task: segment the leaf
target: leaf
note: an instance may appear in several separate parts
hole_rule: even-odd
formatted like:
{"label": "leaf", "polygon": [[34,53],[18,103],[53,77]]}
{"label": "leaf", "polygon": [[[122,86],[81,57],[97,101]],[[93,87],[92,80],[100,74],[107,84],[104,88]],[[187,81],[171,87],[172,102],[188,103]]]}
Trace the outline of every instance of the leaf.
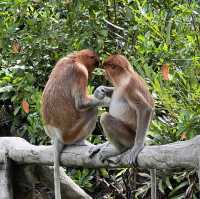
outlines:
{"label": "leaf", "polygon": [[165,194],[163,182],[161,179],[158,184],[159,190],[161,193]]}
{"label": "leaf", "polygon": [[103,177],[109,177],[109,175],[106,169],[105,168],[101,168],[100,170],[100,174],[101,173]]}
{"label": "leaf", "polygon": [[20,106],[16,108],[15,107],[14,114],[15,115],[17,115],[18,111],[19,113],[20,107]]}
{"label": "leaf", "polygon": [[151,176],[149,174],[140,172],[137,174],[143,177],[149,178],[150,180]]}
{"label": "leaf", "polygon": [[15,54],[19,53],[20,51],[21,53],[21,47],[18,41],[16,40],[15,39],[12,43],[12,52]]}
{"label": "leaf", "polygon": [[167,187],[171,190],[173,190],[173,188],[169,179],[169,177],[166,178],[166,183]]}
{"label": "leaf", "polygon": [[0,93],[10,92],[14,90],[13,86],[9,85],[7,86],[1,87],[0,89]]}
{"label": "leaf", "polygon": [[185,181],[183,182],[173,189],[169,194],[169,196],[173,196],[175,194],[181,189],[187,185],[189,184],[187,183],[189,182]]}
{"label": "leaf", "polygon": [[29,105],[27,101],[25,100],[23,100],[22,103],[22,107],[25,113],[29,113]]}
{"label": "leaf", "polygon": [[161,70],[163,77],[164,80],[169,80],[169,65],[167,64],[163,64],[161,68]]}
{"label": "leaf", "polygon": [[183,140],[181,141],[186,140],[187,140],[187,136],[186,132],[183,132],[181,135],[180,140]]}

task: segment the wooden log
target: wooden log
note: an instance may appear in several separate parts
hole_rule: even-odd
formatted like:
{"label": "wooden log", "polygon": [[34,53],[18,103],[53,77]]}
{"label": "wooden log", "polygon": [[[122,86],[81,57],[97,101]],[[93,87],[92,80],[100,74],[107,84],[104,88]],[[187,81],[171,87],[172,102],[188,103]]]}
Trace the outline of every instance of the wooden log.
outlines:
{"label": "wooden log", "polygon": [[[145,146],[139,155],[137,160],[140,167],[147,169],[155,168],[156,169],[167,169],[167,170],[179,168],[194,168],[198,169],[199,165],[200,149],[200,136],[196,136],[196,137],[190,140],[177,142],[169,144],[163,145],[149,146]],[[2,148],[8,151],[8,157],[19,164],[31,164],[33,163],[49,165],[53,165],[53,146],[35,146],[30,144],[22,138],[16,137],[0,137],[0,151]],[[61,164],[70,167],[78,167],[93,168],[108,167],[112,168],[123,167],[133,167],[127,163],[129,162],[124,161],[118,157],[110,158],[111,162],[105,162],[104,163],[100,161],[98,155],[91,159],[89,156],[89,151],[92,146],[71,146],[64,149],[61,155]],[[112,163],[113,162],[117,162],[116,164]]]}

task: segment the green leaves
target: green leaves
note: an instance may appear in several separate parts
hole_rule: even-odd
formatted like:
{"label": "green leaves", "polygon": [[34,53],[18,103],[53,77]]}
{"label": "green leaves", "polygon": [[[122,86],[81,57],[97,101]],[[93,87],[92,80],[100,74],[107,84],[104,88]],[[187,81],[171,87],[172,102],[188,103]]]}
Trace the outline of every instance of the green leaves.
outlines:
{"label": "green leaves", "polygon": [[[33,143],[49,143],[44,133],[40,116],[40,103],[41,93],[50,72],[58,59],[73,51],[88,48],[97,51],[103,61],[111,53],[121,53],[127,56],[134,68],[145,80],[155,100],[155,115],[148,134],[152,139],[152,143],[161,144],[168,143],[182,139],[189,139],[200,133],[200,88],[199,84],[200,78],[200,43],[199,24],[200,18],[199,11],[200,7],[197,1],[144,1],[140,0],[128,1],[121,0],[113,1],[86,0],[82,1],[48,1],[36,0],[32,1],[22,0],[2,0],[0,6],[0,103],[11,105],[13,112],[12,127],[20,136],[24,136]],[[182,181],[168,177],[159,180],[159,192],[174,198],[180,198],[187,194],[184,189],[195,198],[195,182],[188,183],[186,175]],[[92,191],[91,175],[95,174],[86,169],[75,174],[78,183]],[[91,95],[94,88],[102,84],[107,84],[101,69],[96,69],[93,73],[93,77],[89,83],[88,89]],[[141,183],[137,183],[135,196],[145,196],[149,194],[150,183],[146,177],[147,182],[141,189]],[[90,139],[96,143],[104,142],[100,134],[101,130],[97,124],[96,134]],[[124,175],[124,171],[111,172],[104,169],[100,172],[103,177],[117,174],[119,178]],[[23,112],[21,104],[22,100],[26,100],[29,105],[29,111]],[[162,66],[167,63],[168,67],[162,73]],[[99,114],[106,110],[100,109]]]}

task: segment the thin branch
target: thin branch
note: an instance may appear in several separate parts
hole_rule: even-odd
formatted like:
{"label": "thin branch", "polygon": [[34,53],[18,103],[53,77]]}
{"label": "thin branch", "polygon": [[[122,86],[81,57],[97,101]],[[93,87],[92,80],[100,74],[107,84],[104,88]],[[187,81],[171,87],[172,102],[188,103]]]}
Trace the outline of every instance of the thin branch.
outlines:
{"label": "thin branch", "polygon": [[116,29],[124,31],[125,29],[117,25],[116,25],[105,19],[103,19],[106,23]]}

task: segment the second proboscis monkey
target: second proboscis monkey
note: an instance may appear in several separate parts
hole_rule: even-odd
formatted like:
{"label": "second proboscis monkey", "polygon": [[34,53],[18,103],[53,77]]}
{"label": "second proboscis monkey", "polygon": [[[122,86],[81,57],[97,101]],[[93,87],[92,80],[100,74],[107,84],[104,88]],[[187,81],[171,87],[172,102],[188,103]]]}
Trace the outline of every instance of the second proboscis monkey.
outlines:
{"label": "second proboscis monkey", "polygon": [[110,148],[108,143],[102,146],[98,145],[91,150],[91,156],[98,151],[102,160],[106,159],[112,156],[118,155],[128,149],[130,149],[129,153],[124,156],[125,154],[121,157],[128,157],[127,162],[130,164],[135,164],[137,156],[144,146],[145,135],[149,127],[150,122],[151,122],[154,109],[154,101],[144,81],[133,69],[126,57],[118,54],[111,56],[107,58],[103,64],[107,77],[111,82],[114,85],[114,89],[109,87],[101,86],[96,89],[95,96],[99,99],[103,98],[109,93],[113,91],[110,103],[109,109],[109,113],[104,113],[101,117],[100,121],[103,128],[105,134],[112,145],[111,144]]}
{"label": "second proboscis monkey", "polygon": [[87,49],[72,53],[63,58],[58,61],[50,75],[49,79],[47,83],[43,92],[42,99],[42,106],[41,108],[45,131],[52,139],[54,143],[54,172],[55,194],[56,199],[61,199],[60,186],[59,161],[60,154],[62,150],[64,145],[70,145],[78,143],[87,137],[94,129],[96,124],[97,112],[96,106],[101,105],[101,100],[96,99],[94,96],[89,96],[87,91],[88,77],[90,77],[93,70],[98,64],[99,58],[97,54],[90,50]]}

